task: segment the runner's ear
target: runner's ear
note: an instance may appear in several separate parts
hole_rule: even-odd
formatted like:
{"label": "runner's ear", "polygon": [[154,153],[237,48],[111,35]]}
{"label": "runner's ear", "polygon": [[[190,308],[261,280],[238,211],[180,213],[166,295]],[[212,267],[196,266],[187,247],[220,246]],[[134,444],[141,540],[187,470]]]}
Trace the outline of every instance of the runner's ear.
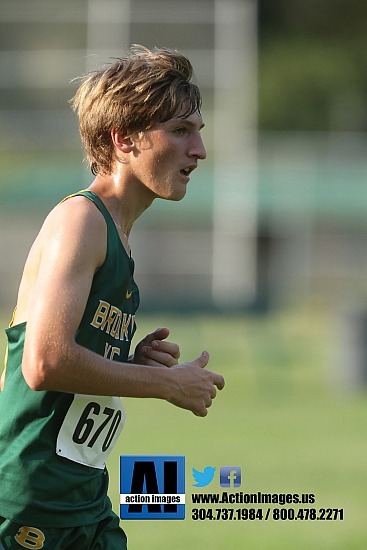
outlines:
{"label": "runner's ear", "polygon": [[123,134],[117,130],[112,130],[111,133],[111,138],[114,145],[118,150],[124,153],[128,153],[133,149],[134,145],[134,143],[130,136],[127,136]]}

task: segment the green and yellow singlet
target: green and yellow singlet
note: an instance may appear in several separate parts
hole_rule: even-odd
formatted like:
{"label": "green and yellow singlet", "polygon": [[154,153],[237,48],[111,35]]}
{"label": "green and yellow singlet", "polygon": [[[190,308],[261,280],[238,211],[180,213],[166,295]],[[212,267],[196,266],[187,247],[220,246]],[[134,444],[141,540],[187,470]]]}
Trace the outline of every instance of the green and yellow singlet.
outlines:
{"label": "green and yellow singlet", "polygon": [[[107,496],[108,476],[105,463],[124,425],[125,415],[120,398],[79,395],[48,391],[32,391],[23,378],[21,365],[26,329],[26,322],[7,328],[8,347],[4,390],[0,394],[0,516],[29,524],[54,527],[70,527],[98,522],[109,514],[111,506]],[[107,209],[97,195],[90,191],[81,191],[75,195],[82,195],[93,202],[103,215],[107,225],[107,251],[105,261],[95,274],[85,310],[76,334],[76,342],[100,355],[119,362],[127,362],[132,338],[136,329],[135,316],[139,303],[139,291],[133,277],[134,263],[125,251],[114,223]]]}

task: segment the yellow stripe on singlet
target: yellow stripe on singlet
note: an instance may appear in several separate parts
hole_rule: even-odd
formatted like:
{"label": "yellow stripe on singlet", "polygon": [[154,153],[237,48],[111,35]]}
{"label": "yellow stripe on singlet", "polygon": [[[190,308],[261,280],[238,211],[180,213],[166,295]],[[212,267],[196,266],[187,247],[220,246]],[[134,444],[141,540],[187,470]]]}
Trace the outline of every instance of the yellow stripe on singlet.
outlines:
{"label": "yellow stripe on singlet", "polygon": [[83,191],[88,191],[90,190],[86,188],[69,195],[63,198],[58,204],[61,204],[67,200],[73,197],[78,195],[79,194],[85,192]]}
{"label": "yellow stripe on singlet", "polygon": [[[4,387],[5,383],[6,373],[7,364],[8,356],[8,345],[7,343],[5,351],[4,364],[4,368],[3,372],[1,376],[0,387],[0,391],[2,391]],[[11,320],[9,324],[9,328],[11,328],[13,325],[14,320],[16,312],[16,308],[14,308]]]}

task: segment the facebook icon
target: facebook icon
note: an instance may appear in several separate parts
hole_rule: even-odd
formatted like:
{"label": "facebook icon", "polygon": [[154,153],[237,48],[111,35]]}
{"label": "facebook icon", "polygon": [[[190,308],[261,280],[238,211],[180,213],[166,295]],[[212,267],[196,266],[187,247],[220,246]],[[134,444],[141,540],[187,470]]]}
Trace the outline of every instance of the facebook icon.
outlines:
{"label": "facebook icon", "polygon": [[220,467],[220,486],[223,487],[228,488],[232,486],[236,488],[241,486],[241,467],[233,466]]}

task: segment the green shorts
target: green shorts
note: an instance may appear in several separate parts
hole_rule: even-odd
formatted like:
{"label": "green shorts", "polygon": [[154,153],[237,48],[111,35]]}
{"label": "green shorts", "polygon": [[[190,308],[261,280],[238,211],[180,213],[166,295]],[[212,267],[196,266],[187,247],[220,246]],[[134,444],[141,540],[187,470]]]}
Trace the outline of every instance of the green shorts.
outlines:
{"label": "green shorts", "polygon": [[127,539],[125,534],[119,525],[119,517],[111,511],[111,515],[97,524],[88,525],[80,527],[62,528],[56,528],[42,527],[35,525],[29,526],[0,517],[0,550],[21,550],[25,548],[36,550],[40,549],[49,550],[127,550]]}

